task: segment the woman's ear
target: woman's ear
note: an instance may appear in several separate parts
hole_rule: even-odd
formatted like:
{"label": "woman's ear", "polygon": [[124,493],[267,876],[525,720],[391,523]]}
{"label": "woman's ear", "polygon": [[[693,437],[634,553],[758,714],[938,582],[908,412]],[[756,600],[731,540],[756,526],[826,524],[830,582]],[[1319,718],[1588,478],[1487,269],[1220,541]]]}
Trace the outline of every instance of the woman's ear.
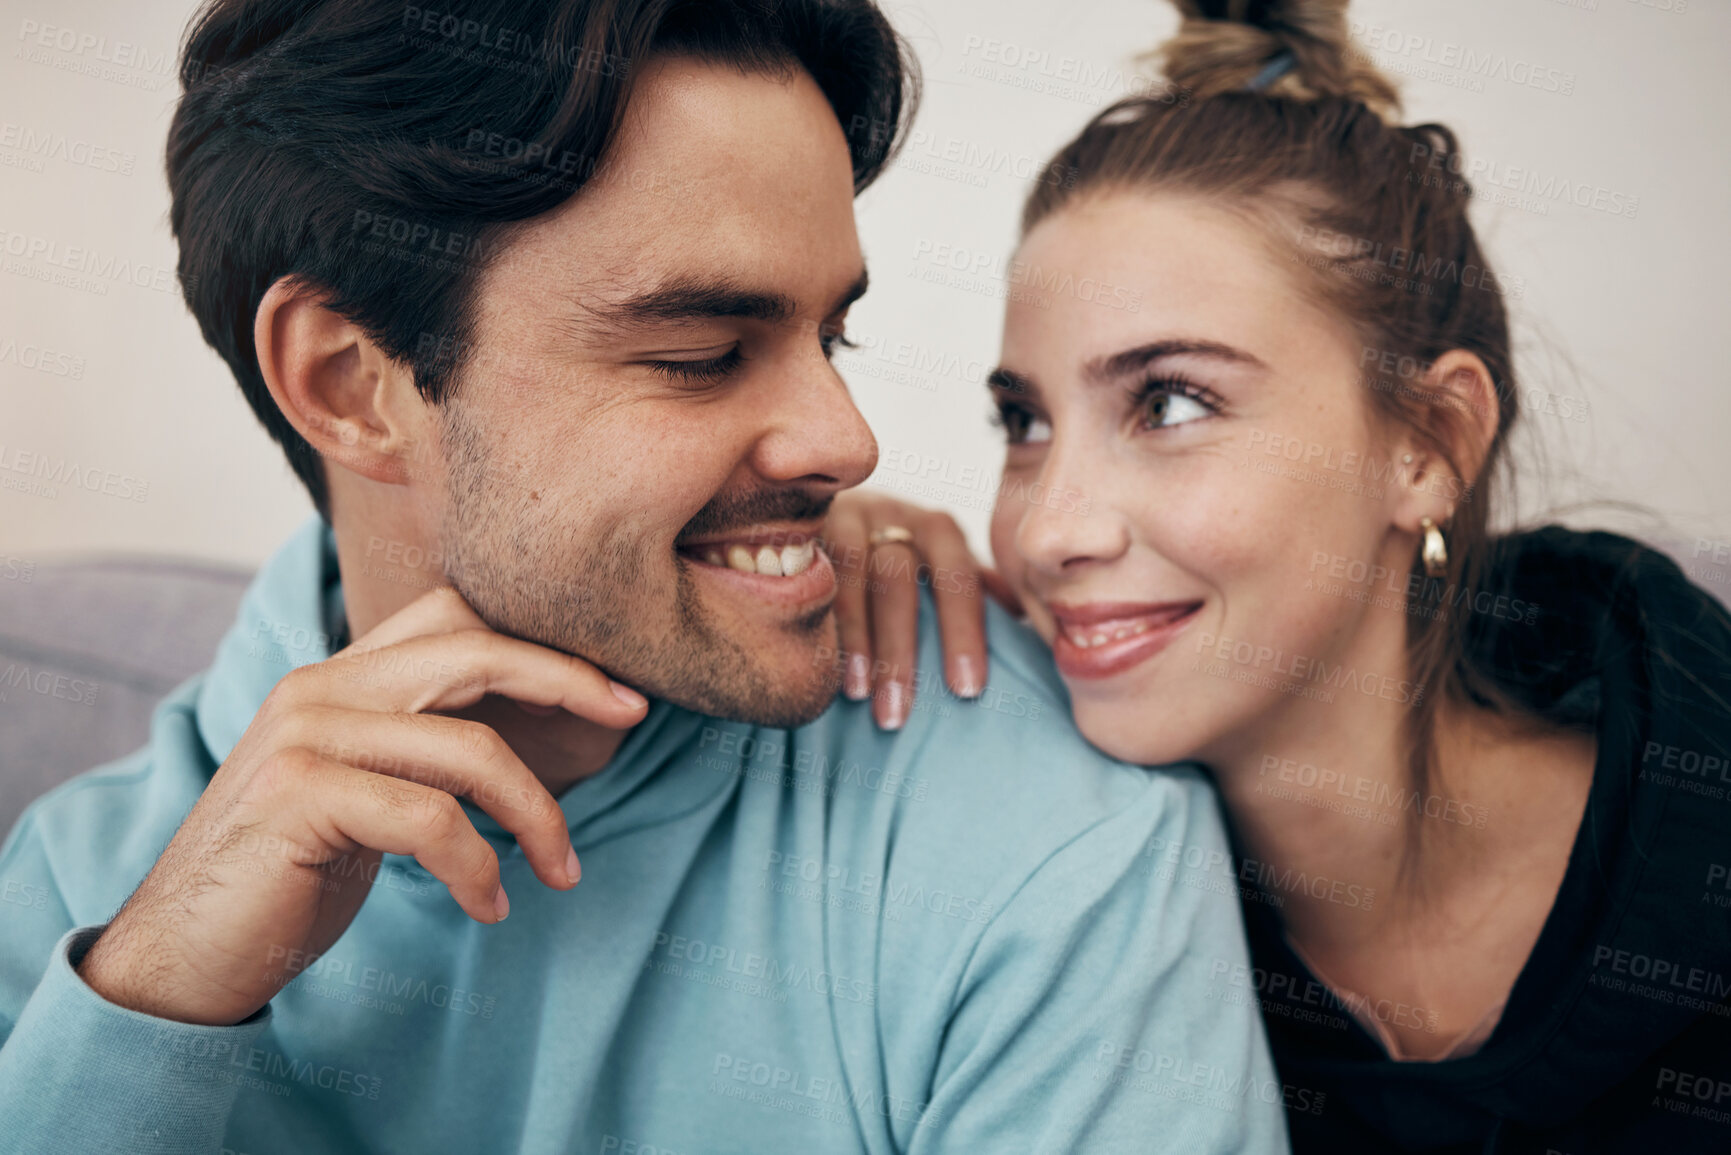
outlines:
{"label": "woman's ear", "polygon": [[261,374],[279,410],[323,459],[377,482],[402,485],[416,478],[431,430],[426,408],[414,388],[412,371],[388,357],[358,326],[326,306],[316,287],[286,276],[268,288],[255,315],[254,342]]}
{"label": "woman's ear", "polygon": [[1422,518],[1428,516],[1439,525],[1446,525],[1458,504],[1471,499],[1481,470],[1499,428],[1501,407],[1496,383],[1480,356],[1458,348],[1445,353],[1428,368],[1422,383],[1429,407],[1423,435],[1413,432],[1397,448],[1396,478],[1404,483],[1397,497],[1395,523],[1402,530],[1418,533]]}

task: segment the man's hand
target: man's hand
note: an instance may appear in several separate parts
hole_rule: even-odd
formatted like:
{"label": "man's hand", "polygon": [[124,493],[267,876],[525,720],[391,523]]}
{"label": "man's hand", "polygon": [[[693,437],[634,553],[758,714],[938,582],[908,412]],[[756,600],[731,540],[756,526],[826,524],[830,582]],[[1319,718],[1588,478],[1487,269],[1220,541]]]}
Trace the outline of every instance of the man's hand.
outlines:
{"label": "man's hand", "polygon": [[495,853],[464,814],[456,796],[466,796],[516,836],[538,878],[558,890],[575,886],[579,872],[562,811],[551,795],[493,728],[436,713],[466,708],[488,693],[566,710],[613,729],[631,727],[644,717],[646,701],[582,660],[490,630],[454,589],[442,586],[423,595],[329,660],[295,669],[279,681],[146,878],[79,964],[79,974],[105,1000],[158,1017],[211,1025],[234,1024],[252,1015],[345,931],[368,894],[384,852],[412,856],[445,884],[464,911],[481,923],[498,922],[509,910]]}

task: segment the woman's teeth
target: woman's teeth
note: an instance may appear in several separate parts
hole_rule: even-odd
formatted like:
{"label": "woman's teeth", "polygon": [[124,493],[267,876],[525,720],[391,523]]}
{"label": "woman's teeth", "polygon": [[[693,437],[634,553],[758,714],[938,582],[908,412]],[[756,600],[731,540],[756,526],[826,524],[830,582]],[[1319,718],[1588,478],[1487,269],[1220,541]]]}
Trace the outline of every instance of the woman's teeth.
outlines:
{"label": "woman's teeth", "polygon": [[1065,635],[1071,643],[1081,648],[1086,648],[1103,645],[1110,641],[1122,640],[1144,633],[1151,627],[1152,623],[1146,620],[1119,626],[1109,629],[1098,629],[1086,630],[1074,628],[1065,628]]}
{"label": "woman's teeth", "polygon": [[807,539],[801,542],[780,547],[766,544],[754,548],[741,544],[730,544],[724,551],[719,547],[705,547],[702,560],[711,565],[730,568],[740,572],[772,576],[793,577],[805,572],[813,562],[816,548],[814,539]]}

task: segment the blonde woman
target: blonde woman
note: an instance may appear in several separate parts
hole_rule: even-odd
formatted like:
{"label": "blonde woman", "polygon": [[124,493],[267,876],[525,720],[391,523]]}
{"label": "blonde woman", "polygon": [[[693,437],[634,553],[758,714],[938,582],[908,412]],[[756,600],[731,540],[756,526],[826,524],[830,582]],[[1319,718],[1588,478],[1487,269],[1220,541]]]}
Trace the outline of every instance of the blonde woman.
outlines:
{"label": "blonde woman", "polygon": [[[1097,117],[1049,163],[1074,179],[1035,183],[1016,256],[1051,283],[1122,285],[1138,308],[1064,291],[1011,299],[992,392],[1008,446],[987,578],[1053,649],[1079,729],[1107,753],[1146,765],[1195,760],[1211,770],[1234,827],[1236,862],[1209,870],[1168,851],[1163,866],[1242,894],[1256,967],[1223,969],[1195,998],[1259,999],[1273,1040],[1297,1151],[1731,1151],[1731,707],[1731,618],[1664,557],[1622,537],[1552,527],[1493,534],[1497,476],[1519,411],[1502,289],[1472,231],[1454,136],[1441,125],[1401,126],[1395,90],[1348,44],[1343,2],[1190,3],[1162,58],[1186,100],[1128,99]],[[898,726],[908,710],[917,602],[912,584],[888,581],[843,594],[851,696],[875,695],[880,723]],[[910,550],[936,573],[975,570],[953,521],[884,497],[843,495],[832,514],[831,540],[884,560]],[[949,685],[966,698],[983,685],[982,602],[933,581]]]}

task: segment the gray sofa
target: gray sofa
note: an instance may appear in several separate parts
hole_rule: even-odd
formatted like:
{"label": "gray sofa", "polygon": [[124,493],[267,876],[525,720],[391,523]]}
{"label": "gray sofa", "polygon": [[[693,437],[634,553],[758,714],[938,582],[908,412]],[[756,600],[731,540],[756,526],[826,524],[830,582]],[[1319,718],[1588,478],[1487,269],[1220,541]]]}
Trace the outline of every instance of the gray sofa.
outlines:
{"label": "gray sofa", "polygon": [[151,712],[163,696],[186,678],[210,665],[218,642],[234,620],[240,598],[252,576],[249,571],[166,559],[118,557],[8,566],[0,574],[0,832],[9,832],[19,813],[35,797],[77,773],[136,750],[147,740]]}

